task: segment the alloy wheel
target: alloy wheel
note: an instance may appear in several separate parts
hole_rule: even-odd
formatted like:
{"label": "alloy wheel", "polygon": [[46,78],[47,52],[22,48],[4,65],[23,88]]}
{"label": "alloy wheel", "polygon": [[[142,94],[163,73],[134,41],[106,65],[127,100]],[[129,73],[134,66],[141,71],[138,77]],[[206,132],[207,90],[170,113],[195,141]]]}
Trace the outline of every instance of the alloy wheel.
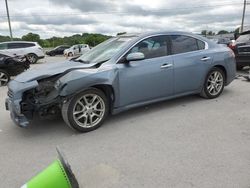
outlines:
{"label": "alloy wheel", "polygon": [[30,55],[27,55],[27,58],[29,62],[33,64],[36,63],[37,59],[36,55],[32,54],[28,54]]}
{"label": "alloy wheel", "polygon": [[214,96],[219,94],[223,88],[224,81],[223,74],[222,76],[221,72],[217,71],[213,71],[209,76],[207,82],[207,90],[209,93],[209,94]]}
{"label": "alloy wheel", "polygon": [[9,80],[9,78],[7,74],[3,72],[0,72],[0,86],[4,86],[7,85],[7,84]]}
{"label": "alloy wheel", "polygon": [[74,106],[73,111],[73,117],[75,121],[78,125],[79,126],[83,128],[91,128],[95,126],[102,120],[105,113],[105,104],[103,99],[99,96],[95,94],[86,94],[79,99],[78,99]]}

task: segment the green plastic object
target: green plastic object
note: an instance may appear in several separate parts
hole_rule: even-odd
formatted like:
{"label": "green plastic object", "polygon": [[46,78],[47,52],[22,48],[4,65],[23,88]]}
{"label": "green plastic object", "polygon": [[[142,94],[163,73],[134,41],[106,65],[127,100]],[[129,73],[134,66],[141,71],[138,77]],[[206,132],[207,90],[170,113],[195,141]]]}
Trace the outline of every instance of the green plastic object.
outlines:
{"label": "green plastic object", "polygon": [[64,168],[63,165],[60,160],[56,160],[49,166],[44,170],[32,179],[25,185],[24,184],[23,188],[66,188],[72,188],[70,181]]}

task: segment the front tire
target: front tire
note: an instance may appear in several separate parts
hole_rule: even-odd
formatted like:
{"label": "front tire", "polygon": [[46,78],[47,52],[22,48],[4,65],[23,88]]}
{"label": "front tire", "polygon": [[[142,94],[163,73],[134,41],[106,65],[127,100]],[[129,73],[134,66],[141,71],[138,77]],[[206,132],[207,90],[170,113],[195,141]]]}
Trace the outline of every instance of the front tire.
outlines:
{"label": "front tire", "polygon": [[199,94],[203,97],[209,99],[217,98],[223,91],[225,84],[225,74],[223,70],[219,68],[215,67],[213,67],[209,72],[207,75],[204,83],[202,92]]}
{"label": "front tire", "polygon": [[32,64],[35,64],[38,60],[38,56],[35,54],[28,54],[27,57],[28,61]]}
{"label": "front tire", "polygon": [[104,121],[108,114],[109,110],[109,103],[106,96],[105,95],[101,90],[93,88],[84,91],[78,94],[62,106],[62,115],[65,122],[66,123],[72,128],[80,132],[88,132],[96,129],[100,127]]}
{"label": "front tire", "polygon": [[10,79],[10,75],[4,70],[0,69],[0,88],[2,86],[6,86],[8,83]]}
{"label": "front tire", "polygon": [[69,57],[73,57],[73,53],[71,52],[69,52],[68,55]]}

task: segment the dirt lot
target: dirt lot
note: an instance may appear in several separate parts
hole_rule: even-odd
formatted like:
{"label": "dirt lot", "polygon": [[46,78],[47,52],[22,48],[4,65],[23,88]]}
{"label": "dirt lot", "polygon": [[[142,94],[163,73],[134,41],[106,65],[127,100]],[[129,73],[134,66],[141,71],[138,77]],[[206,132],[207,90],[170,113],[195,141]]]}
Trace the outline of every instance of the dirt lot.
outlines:
{"label": "dirt lot", "polygon": [[[86,134],[78,134],[67,127],[61,119],[49,121],[42,121],[36,120],[28,129],[23,129],[14,125],[4,107],[4,102],[6,95],[7,87],[0,88],[0,168],[0,187],[9,188],[19,187],[38,172],[45,167],[57,157],[55,147],[59,145],[66,155],[82,187],[94,188],[141,187],[168,187],[187,188],[191,187],[204,188],[218,187],[225,188],[249,188],[250,182],[250,83],[237,78],[230,86],[226,87],[224,92],[218,99],[206,100],[196,96],[191,96],[155,104],[125,112],[109,118],[100,129]],[[38,69],[41,64],[63,60],[63,57],[48,58],[39,64],[31,66]]]}

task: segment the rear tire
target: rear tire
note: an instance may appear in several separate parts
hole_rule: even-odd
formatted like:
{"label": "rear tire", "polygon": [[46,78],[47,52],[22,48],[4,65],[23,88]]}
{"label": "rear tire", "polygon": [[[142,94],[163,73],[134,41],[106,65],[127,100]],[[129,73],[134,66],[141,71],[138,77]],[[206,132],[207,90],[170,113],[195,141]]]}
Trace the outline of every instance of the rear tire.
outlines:
{"label": "rear tire", "polygon": [[65,122],[68,126],[80,132],[88,132],[96,129],[100,127],[106,118],[108,114],[109,110],[109,104],[108,100],[106,96],[101,90],[93,88],[90,88],[78,94],[71,99],[62,106],[62,115]]}
{"label": "rear tire", "polygon": [[210,99],[217,98],[222,93],[225,85],[225,74],[223,70],[219,68],[215,67],[213,67],[209,72],[206,77],[203,87],[202,92],[199,94],[204,98]]}
{"label": "rear tire", "polygon": [[8,83],[10,79],[10,75],[4,70],[0,69],[0,88],[2,86],[6,86]]}

